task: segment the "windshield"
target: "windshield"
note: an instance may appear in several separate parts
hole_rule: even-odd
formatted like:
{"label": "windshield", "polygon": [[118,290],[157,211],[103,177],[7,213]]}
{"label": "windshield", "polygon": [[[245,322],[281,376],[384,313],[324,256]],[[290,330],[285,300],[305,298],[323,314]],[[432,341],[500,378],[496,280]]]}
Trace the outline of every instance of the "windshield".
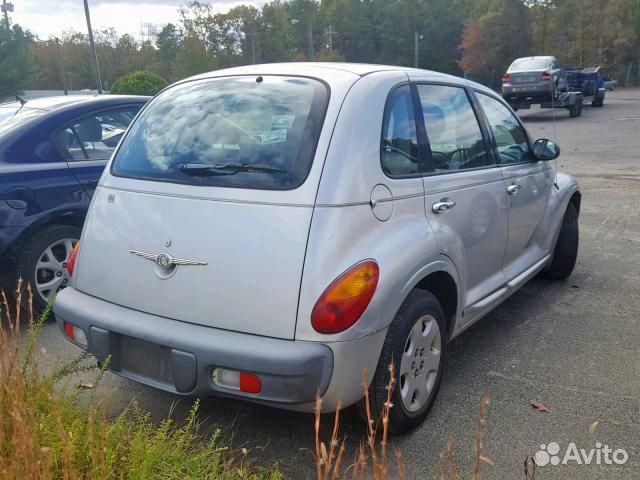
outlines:
{"label": "windshield", "polygon": [[551,63],[549,59],[522,58],[514,61],[509,68],[509,72],[519,71],[542,70],[547,69]]}
{"label": "windshield", "polygon": [[328,89],[319,81],[303,78],[276,76],[238,76],[189,82],[169,89],[162,93],[148,105],[132,125],[114,159],[111,170],[112,175],[194,185],[284,190],[298,187],[305,179],[310,169],[328,101]]}

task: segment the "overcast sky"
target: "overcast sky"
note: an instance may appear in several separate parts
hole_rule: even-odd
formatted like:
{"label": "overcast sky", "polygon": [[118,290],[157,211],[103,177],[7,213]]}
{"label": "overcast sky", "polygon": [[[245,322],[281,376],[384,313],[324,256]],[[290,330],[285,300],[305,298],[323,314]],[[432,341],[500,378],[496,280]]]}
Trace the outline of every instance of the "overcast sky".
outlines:
{"label": "overcast sky", "polygon": [[[187,0],[89,0],[92,26],[94,30],[110,27],[114,27],[120,34],[129,33],[139,37],[142,23],[151,23],[160,25],[177,21],[177,10],[179,6],[187,2]],[[83,0],[7,0],[14,4],[13,21],[44,39],[50,36],[59,34],[64,30],[73,29],[77,31],[86,32],[86,23],[84,15]],[[226,11],[236,5],[241,4],[248,4],[261,5],[267,0],[209,0],[215,11]]]}

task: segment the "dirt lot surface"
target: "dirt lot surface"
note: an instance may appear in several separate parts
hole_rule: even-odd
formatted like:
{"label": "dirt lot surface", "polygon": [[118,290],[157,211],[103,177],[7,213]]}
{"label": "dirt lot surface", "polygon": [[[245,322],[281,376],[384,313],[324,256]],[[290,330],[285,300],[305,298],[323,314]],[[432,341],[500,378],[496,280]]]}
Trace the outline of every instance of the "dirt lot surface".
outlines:
{"label": "dirt lot surface", "polygon": [[[580,255],[576,271],[567,282],[553,283],[536,279],[451,344],[440,395],[428,420],[418,430],[392,442],[403,451],[409,479],[429,478],[450,435],[454,438],[458,465],[465,478],[471,478],[477,414],[483,392],[489,393],[491,400],[483,440],[483,453],[493,464],[482,464],[482,479],[523,479],[523,459],[538,452],[542,444],[559,443],[561,460],[570,442],[587,452],[600,444],[627,451],[628,459],[624,465],[596,465],[596,455],[590,465],[571,464],[540,467],[535,479],[640,479],[640,213],[640,90],[620,90],[607,94],[604,108],[585,107],[582,118],[570,119],[567,111],[549,112],[519,112],[534,137],[555,138],[563,149],[558,168],[577,176],[583,188]],[[233,446],[249,448],[249,456],[261,461],[276,461],[294,478],[312,478],[313,417],[224,399],[203,399],[201,413],[208,431],[218,426],[233,436]],[[142,386],[108,373],[101,388],[110,392],[115,412],[135,399],[158,419],[167,414],[176,401],[175,415],[182,415],[192,402]],[[54,324],[46,325],[40,341],[50,364],[71,358],[78,350],[63,340]],[[352,416],[343,429],[349,435],[350,455],[363,430]],[[530,406],[531,399],[547,405],[549,413],[539,413]],[[328,430],[332,417],[324,418],[322,427]]]}

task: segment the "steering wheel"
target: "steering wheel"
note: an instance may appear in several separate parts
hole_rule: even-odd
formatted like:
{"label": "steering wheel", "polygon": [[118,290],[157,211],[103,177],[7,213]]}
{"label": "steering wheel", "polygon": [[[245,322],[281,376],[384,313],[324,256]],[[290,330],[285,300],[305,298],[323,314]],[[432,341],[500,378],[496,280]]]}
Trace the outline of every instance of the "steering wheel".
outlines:
{"label": "steering wheel", "polygon": [[384,148],[385,151],[399,154],[414,163],[417,163],[418,159],[399,148],[388,144],[385,144],[383,148]]}
{"label": "steering wheel", "polygon": [[103,139],[102,141],[106,146],[111,148],[115,148],[122,137],[124,133],[124,131],[123,131],[116,134],[115,134],[107,139]]}

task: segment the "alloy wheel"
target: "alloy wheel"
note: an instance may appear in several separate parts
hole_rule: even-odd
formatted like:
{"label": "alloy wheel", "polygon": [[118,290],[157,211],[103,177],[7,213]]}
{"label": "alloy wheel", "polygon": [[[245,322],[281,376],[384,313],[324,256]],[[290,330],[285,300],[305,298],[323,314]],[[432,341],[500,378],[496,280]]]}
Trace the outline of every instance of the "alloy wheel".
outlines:
{"label": "alloy wheel", "polygon": [[35,289],[44,302],[48,304],[51,295],[65,287],[69,283],[70,275],[67,270],[67,262],[78,239],[70,238],[65,238],[56,241],[49,245],[39,256],[35,268],[34,277]]}
{"label": "alloy wheel", "polygon": [[409,333],[401,359],[399,377],[400,396],[404,407],[410,412],[415,412],[419,410],[426,404],[435,385],[440,365],[442,342],[439,326],[435,318],[430,315],[424,315],[418,319]]}

